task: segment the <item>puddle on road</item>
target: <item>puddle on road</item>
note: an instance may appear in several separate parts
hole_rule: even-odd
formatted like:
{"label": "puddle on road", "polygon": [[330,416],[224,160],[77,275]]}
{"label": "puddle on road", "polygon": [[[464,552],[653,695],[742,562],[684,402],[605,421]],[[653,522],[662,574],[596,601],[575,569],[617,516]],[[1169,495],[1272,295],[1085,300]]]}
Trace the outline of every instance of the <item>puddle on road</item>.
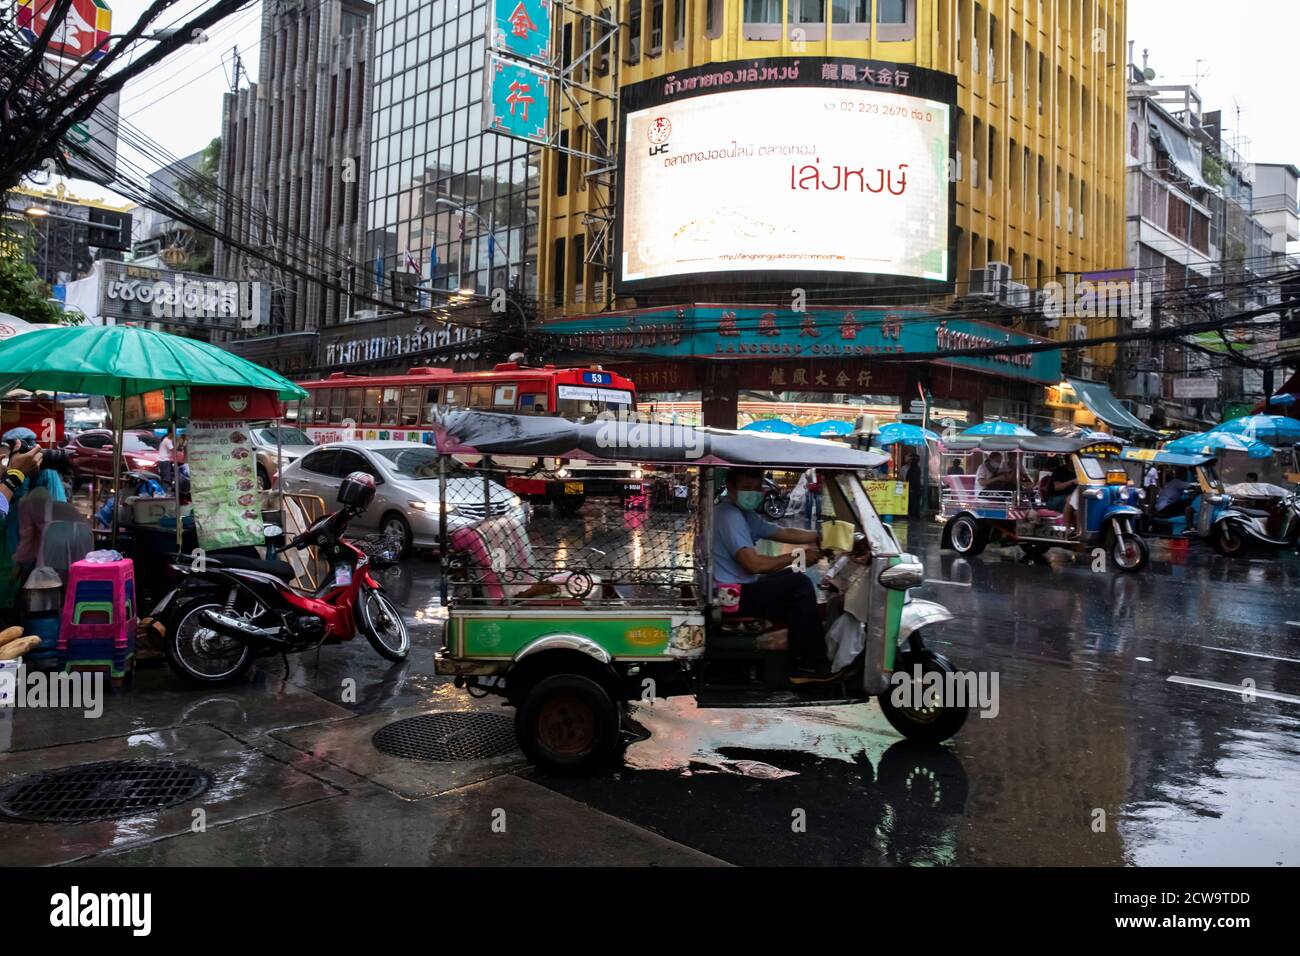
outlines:
{"label": "puddle on road", "polygon": [[693,764],[717,767],[735,763],[722,752],[742,748],[748,751],[773,752],[773,762],[779,767],[779,753],[784,752],[852,763],[864,756],[875,766],[883,752],[898,739],[873,704],[861,704],[836,707],[771,710],[767,709],[699,709],[690,697],[676,697],[633,706],[632,717],[652,736],[629,746],[624,763],[631,770],[690,771]]}

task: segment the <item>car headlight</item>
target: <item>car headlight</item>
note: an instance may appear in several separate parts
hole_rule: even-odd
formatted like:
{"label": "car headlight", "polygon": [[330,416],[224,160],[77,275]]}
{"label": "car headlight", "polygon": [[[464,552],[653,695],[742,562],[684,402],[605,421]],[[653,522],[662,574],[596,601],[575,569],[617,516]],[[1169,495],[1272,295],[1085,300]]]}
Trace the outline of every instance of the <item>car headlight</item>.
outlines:
{"label": "car headlight", "polygon": [[643,477],[643,470],[640,468],[635,468],[632,472],[632,480],[641,480]]}
{"label": "car headlight", "polygon": [[508,500],[508,508],[515,509],[520,507],[522,503],[522,499],[517,495],[512,494]]}
{"label": "car headlight", "polygon": [[[412,509],[426,513],[437,514],[441,508],[438,501],[409,501],[408,506]],[[456,511],[456,507],[455,503],[449,502],[444,506],[447,513],[452,513]]]}
{"label": "car headlight", "polygon": [[133,467],[138,468],[154,468],[156,463],[148,459],[136,458],[131,458],[130,460]]}
{"label": "car headlight", "polygon": [[569,477],[570,473],[569,468],[560,468],[556,473],[557,477],[561,478],[565,478]]}

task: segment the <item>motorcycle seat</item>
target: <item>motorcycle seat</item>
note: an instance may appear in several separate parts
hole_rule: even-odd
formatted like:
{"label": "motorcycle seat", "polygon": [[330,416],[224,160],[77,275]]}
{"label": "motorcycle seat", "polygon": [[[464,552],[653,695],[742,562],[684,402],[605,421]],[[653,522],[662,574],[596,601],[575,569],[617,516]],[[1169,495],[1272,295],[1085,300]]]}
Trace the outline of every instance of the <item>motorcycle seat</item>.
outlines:
{"label": "motorcycle seat", "polygon": [[1238,506],[1234,509],[1249,517],[1266,519],[1270,517],[1270,512],[1266,510],[1254,509]]}
{"label": "motorcycle seat", "polygon": [[210,566],[219,568],[223,567],[238,570],[251,570],[270,574],[286,581],[290,581],[296,577],[297,573],[291,564],[276,560],[266,560],[235,555],[223,555],[207,554],[206,559]]}

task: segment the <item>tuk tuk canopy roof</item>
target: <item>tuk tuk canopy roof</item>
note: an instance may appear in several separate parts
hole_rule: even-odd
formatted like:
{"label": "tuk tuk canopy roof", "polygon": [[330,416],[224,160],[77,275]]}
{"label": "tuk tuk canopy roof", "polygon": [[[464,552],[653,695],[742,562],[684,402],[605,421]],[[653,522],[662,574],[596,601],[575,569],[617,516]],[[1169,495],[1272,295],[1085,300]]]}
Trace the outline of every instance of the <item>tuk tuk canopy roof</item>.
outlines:
{"label": "tuk tuk canopy roof", "polygon": [[888,455],[854,449],[841,443],[810,438],[610,418],[582,424],[555,417],[528,416],[468,410],[442,411],[435,418],[436,445],[440,453],[529,456],[687,465],[723,465],[739,467],[854,470],[875,468],[889,460]]}
{"label": "tuk tuk canopy roof", "polygon": [[1159,465],[1167,465],[1181,467],[1196,467],[1215,460],[1213,456],[1208,456],[1171,452],[1159,449],[1128,447],[1123,450],[1121,458],[1126,461],[1135,461]]}
{"label": "tuk tuk canopy roof", "polygon": [[1096,446],[1104,446],[1115,450],[1121,447],[1118,442],[1112,443],[1090,438],[1072,438],[1054,435],[1025,437],[1005,435],[965,435],[943,440],[944,450],[948,452],[966,453],[970,451],[993,452],[1021,452],[1029,454],[1070,454]]}

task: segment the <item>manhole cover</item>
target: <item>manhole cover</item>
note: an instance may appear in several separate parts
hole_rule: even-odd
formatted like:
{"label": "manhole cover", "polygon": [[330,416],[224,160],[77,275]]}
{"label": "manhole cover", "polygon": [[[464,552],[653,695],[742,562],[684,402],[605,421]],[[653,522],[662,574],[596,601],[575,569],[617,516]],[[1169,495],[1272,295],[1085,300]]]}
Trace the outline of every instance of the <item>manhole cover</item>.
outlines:
{"label": "manhole cover", "polygon": [[0,815],[35,822],[78,822],[111,819],[164,809],[193,799],[207,789],[211,781],[207,774],[195,768],[177,763],[153,761],[109,761],[68,767],[21,777],[0,789]]}
{"label": "manhole cover", "polygon": [[518,750],[511,718],[502,715],[468,712],[451,712],[420,715],[396,721],[379,729],[373,737],[373,744],[383,753],[397,757],[433,761],[453,761],[483,759],[505,755]]}

